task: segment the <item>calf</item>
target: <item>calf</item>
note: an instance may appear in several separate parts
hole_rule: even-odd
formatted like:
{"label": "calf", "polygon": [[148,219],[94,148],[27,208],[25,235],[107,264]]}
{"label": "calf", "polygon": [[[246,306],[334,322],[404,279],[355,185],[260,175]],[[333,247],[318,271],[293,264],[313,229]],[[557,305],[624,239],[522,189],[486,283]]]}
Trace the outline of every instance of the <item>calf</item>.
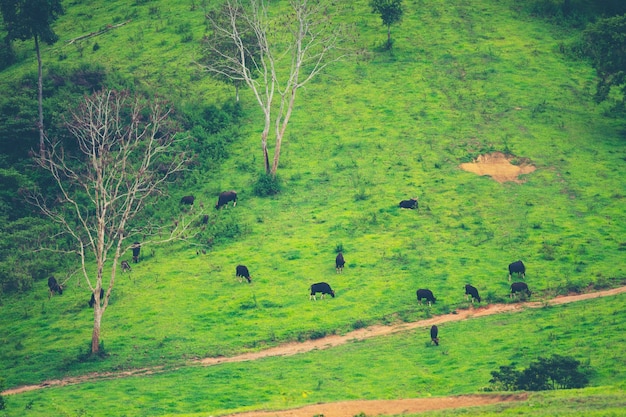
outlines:
{"label": "calf", "polygon": [[345,261],[342,252],[341,253],[340,251],[336,257],[335,264],[336,262],[336,269],[337,273],[341,273],[344,267],[345,263]]}
{"label": "calf", "polygon": [[195,200],[195,198],[193,195],[189,195],[187,196],[183,196],[180,201],[180,204],[189,205],[193,205]]}
{"label": "calf", "polygon": [[310,300],[312,297],[315,301],[316,299],[316,293],[321,293],[321,299],[323,299],[325,294],[330,294],[334,299],[335,295],[335,292],[331,288],[329,284],[325,282],[319,282],[321,283],[316,283],[311,285],[310,290]]}
{"label": "calf", "polygon": [[[88,301],[89,307],[93,308],[96,302],[95,297],[95,293],[92,293],[91,296],[89,303]],[[104,291],[101,287],[100,291],[100,295],[99,299],[100,303],[103,299],[104,297]]]}
{"label": "calf", "polygon": [[132,247],[133,261],[134,263],[138,263],[138,258],[140,253],[140,249],[141,247],[140,242],[134,242]]}
{"label": "calf", "polygon": [[528,298],[530,298],[531,294],[532,294],[528,287],[528,285],[524,282],[515,282],[511,285],[511,289],[510,298],[514,298],[516,293],[525,293]]}
{"label": "calf", "polygon": [[422,305],[422,299],[426,299],[428,302],[429,307],[431,304],[436,302],[436,299],[433,294],[431,290],[427,289],[418,289],[416,293],[418,302]]}
{"label": "calf", "polygon": [[251,284],[251,276],[250,276],[248,268],[244,265],[237,265],[236,270],[236,277],[238,277],[240,282],[244,281],[243,280],[242,278],[246,278],[249,284],[250,282]]}
{"label": "calf", "polygon": [[466,297],[467,295],[473,304],[475,298],[479,303],[481,302],[481,298],[480,297],[477,289],[471,285],[467,284],[466,286],[465,284],[465,291]]}
{"label": "calf", "polygon": [[231,190],[232,191],[225,191],[220,193],[218,197],[218,201],[216,204],[216,209],[220,209],[222,206],[226,205],[231,201],[233,201],[233,207],[237,206],[236,205],[237,199],[237,194],[236,192]]}
{"label": "calf", "polygon": [[514,273],[519,275],[523,278],[525,278],[525,273],[526,269],[524,263],[520,260],[519,260],[512,263],[508,265],[509,273],[509,281],[511,281],[511,278]]}
{"label": "calf", "polygon": [[418,205],[417,198],[412,198],[412,199],[400,201],[399,206],[400,208],[413,209],[417,209],[418,207]]}
{"label": "calf", "polygon": [[49,295],[49,299],[57,292],[61,295],[63,294],[63,290],[62,285],[58,283],[56,279],[52,276],[48,278]]}
{"label": "calf", "polygon": [[433,343],[437,346],[439,345],[438,331],[438,327],[435,325],[433,325],[430,330],[431,339]]}
{"label": "calf", "polygon": [[121,262],[122,272],[128,272],[132,271],[132,269],[128,261],[124,260],[122,261]]}

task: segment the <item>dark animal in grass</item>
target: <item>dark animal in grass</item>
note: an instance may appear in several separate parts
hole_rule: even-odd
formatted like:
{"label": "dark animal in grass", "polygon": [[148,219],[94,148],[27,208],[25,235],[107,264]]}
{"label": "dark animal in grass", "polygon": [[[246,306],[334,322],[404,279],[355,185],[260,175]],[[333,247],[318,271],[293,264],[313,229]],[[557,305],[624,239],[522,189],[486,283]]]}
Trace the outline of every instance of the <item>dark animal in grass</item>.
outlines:
{"label": "dark animal in grass", "polygon": [[140,254],[140,249],[141,247],[140,242],[134,242],[132,247],[133,261],[134,263],[138,263],[138,258]]}
{"label": "dark animal in grass", "polygon": [[438,327],[435,325],[433,325],[430,330],[431,339],[433,343],[437,346],[439,345],[438,331]]}
{"label": "dark animal in grass", "polygon": [[237,265],[236,270],[236,277],[238,277],[240,282],[242,282],[244,277],[247,279],[248,283],[251,283],[251,277],[248,268],[244,265]]}
{"label": "dark animal in grass", "polygon": [[132,269],[128,261],[124,260],[120,262],[122,263],[121,264],[122,272],[128,272],[132,271]]}
{"label": "dark animal in grass", "polygon": [[187,196],[183,196],[180,201],[180,204],[189,205],[193,205],[195,200],[195,198],[193,195],[189,195]]}
{"label": "dark animal in grass", "polygon": [[511,298],[514,298],[517,293],[521,293],[526,294],[526,296],[530,298],[531,294],[531,292],[528,287],[528,285],[524,282],[514,282],[511,286],[511,295],[510,293]]}
{"label": "dark animal in grass", "polygon": [[400,201],[399,206],[400,208],[413,209],[417,209],[418,207],[418,203],[417,198],[412,198],[412,199]]}
{"label": "dark animal in grass", "polygon": [[51,276],[48,280],[49,294],[49,300],[54,294],[59,293],[57,294],[62,295],[63,294],[63,290],[62,285],[58,283],[55,277]]}
{"label": "dark animal in grass", "polygon": [[236,192],[231,190],[232,191],[225,191],[219,194],[218,198],[218,202],[216,204],[216,209],[220,209],[222,206],[226,205],[231,201],[233,201],[233,207],[237,206],[236,205],[237,199],[237,194]]}
{"label": "dark animal in grass", "polygon": [[310,300],[312,297],[315,301],[316,299],[316,293],[321,293],[321,299],[323,299],[325,294],[330,294],[334,299],[335,295],[335,291],[331,288],[329,284],[325,282],[319,282],[321,283],[316,283],[311,285],[310,288]]}
{"label": "dark animal in grass", "polygon": [[339,252],[336,257],[335,264],[336,262],[336,269],[337,273],[341,273],[344,267],[345,263],[345,261],[342,252]]}
{"label": "dark animal in grass", "polygon": [[467,284],[465,286],[465,293],[470,299],[473,304],[475,298],[480,304],[481,300],[481,297],[480,297],[477,289],[471,285]]}
{"label": "dark animal in grass", "polygon": [[428,302],[429,307],[431,304],[436,302],[436,299],[433,294],[431,290],[427,289],[418,289],[416,292],[418,302],[422,305],[422,299],[426,299]]}
{"label": "dark animal in grass", "polygon": [[[95,293],[92,293],[91,296],[89,303],[88,301],[89,307],[93,308],[95,304],[96,300],[95,299]],[[100,292],[100,298],[99,296],[100,302],[103,300],[104,295],[104,291],[101,287]]]}
{"label": "dark animal in grass", "polygon": [[520,260],[519,260],[512,263],[508,265],[509,273],[509,281],[510,281],[513,274],[518,274],[518,277],[520,274],[522,278],[525,278],[525,273],[526,269],[524,263]]}

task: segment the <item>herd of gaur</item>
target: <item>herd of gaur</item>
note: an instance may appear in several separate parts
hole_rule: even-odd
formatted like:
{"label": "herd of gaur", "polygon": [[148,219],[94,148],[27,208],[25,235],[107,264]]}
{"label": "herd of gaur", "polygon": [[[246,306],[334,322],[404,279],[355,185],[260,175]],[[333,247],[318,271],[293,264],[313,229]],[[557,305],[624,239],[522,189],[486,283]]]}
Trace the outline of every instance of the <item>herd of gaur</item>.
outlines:
{"label": "herd of gaur", "polygon": [[[334,298],[336,293],[327,282],[316,282],[309,287],[309,299],[317,300],[316,294],[320,293],[322,300],[326,294]],[[231,191],[220,192],[215,208],[219,210],[232,201],[235,208],[237,201],[237,192]],[[510,282],[513,275],[525,278],[526,268],[522,261],[518,260],[508,265],[509,273],[508,277]],[[530,297],[531,293],[527,284],[521,281],[511,283],[510,289],[510,298],[514,297],[519,293]],[[437,301],[431,289],[421,288],[416,291],[417,302],[422,305],[422,300],[426,300],[429,306]],[[477,288],[469,284],[465,284],[465,296],[473,304],[475,300],[480,304],[481,298]],[[253,281],[248,268],[244,265],[236,265],[235,276],[242,282],[245,278],[249,284]],[[63,285],[53,277],[48,278],[49,298],[56,293],[63,294]],[[400,201],[399,207],[403,209],[418,209],[417,197],[406,200]],[[335,258],[335,266],[337,273],[341,273],[345,265],[344,255],[340,251]],[[141,247],[139,242],[134,242],[132,249],[134,263],[138,262]],[[432,343],[439,345],[438,328],[434,324],[430,330]],[[195,201],[193,194],[181,197],[180,204],[187,205],[193,205]],[[132,270],[128,261],[124,260],[120,262],[123,272],[128,272]],[[95,294],[92,293],[91,298],[88,303],[92,308],[96,300]],[[104,290],[100,289],[100,300],[104,295]]]}

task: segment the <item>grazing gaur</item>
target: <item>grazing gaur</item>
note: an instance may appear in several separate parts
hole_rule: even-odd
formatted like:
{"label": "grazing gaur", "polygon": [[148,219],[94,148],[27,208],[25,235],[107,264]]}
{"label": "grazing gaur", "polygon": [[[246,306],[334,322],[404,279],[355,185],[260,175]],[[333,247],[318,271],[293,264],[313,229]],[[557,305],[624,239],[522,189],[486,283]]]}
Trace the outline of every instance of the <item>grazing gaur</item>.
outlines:
{"label": "grazing gaur", "polygon": [[137,241],[133,243],[132,249],[133,257],[133,261],[134,263],[138,263],[138,258],[140,253],[140,249],[141,247],[140,242],[137,242]]}
{"label": "grazing gaur", "polygon": [[189,195],[187,196],[183,196],[180,201],[180,204],[189,205],[193,205],[195,200],[195,198],[193,195]]}
{"label": "grazing gaur", "polygon": [[248,268],[244,265],[237,265],[236,270],[236,277],[239,278],[239,281],[242,282],[244,277],[247,279],[248,283],[251,283],[251,277]]}
{"label": "grazing gaur", "polygon": [[436,299],[433,294],[431,290],[427,289],[418,289],[416,293],[418,302],[422,305],[422,299],[426,299],[428,302],[429,307],[431,304],[436,302]]}
{"label": "grazing gaur", "polygon": [[475,298],[480,304],[481,300],[481,297],[480,297],[477,289],[471,285],[467,284],[465,286],[465,291],[466,297],[467,295],[473,304]]}
{"label": "grazing gaur", "polygon": [[519,260],[512,263],[508,265],[509,273],[509,281],[511,281],[511,278],[514,273],[519,275],[523,278],[525,278],[525,273],[526,269],[524,263],[520,260]]}
{"label": "grazing gaur", "polygon": [[531,294],[532,294],[528,287],[528,285],[524,282],[515,282],[511,285],[511,289],[510,298],[514,298],[516,293],[525,293],[530,299]]}
{"label": "grazing gaur", "polygon": [[336,269],[337,273],[341,273],[344,267],[345,263],[345,261],[342,252],[339,252],[336,257],[335,264],[336,262]]}
{"label": "grazing gaur", "polygon": [[132,269],[128,261],[124,260],[122,260],[121,263],[122,272],[128,272],[132,271]]}
{"label": "grazing gaur", "polygon": [[437,346],[439,345],[438,331],[438,327],[435,325],[433,325],[430,330],[431,339],[433,343]]}
{"label": "grazing gaur", "polygon": [[[95,293],[92,293],[91,296],[89,303],[88,301],[89,307],[93,308],[95,304],[96,300],[95,299]],[[101,287],[100,291],[100,295],[99,299],[101,303],[102,302],[104,295],[104,291]]]}
{"label": "grazing gaur", "polygon": [[233,207],[237,206],[236,205],[237,199],[237,194],[236,192],[231,190],[232,191],[225,191],[220,193],[218,198],[218,202],[216,204],[216,209],[220,209],[222,206],[226,205],[231,201],[233,201]]}
{"label": "grazing gaur", "polygon": [[55,277],[51,276],[48,280],[49,294],[49,299],[56,293],[60,294],[58,295],[63,295],[63,290],[62,285],[58,283]]}
{"label": "grazing gaur", "polygon": [[308,299],[314,298],[312,299],[316,300],[316,293],[321,293],[321,299],[323,299],[325,294],[330,294],[334,299],[335,295],[335,291],[331,289],[330,285],[328,283],[324,282],[319,282],[321,283],[315,283],[310,286],[310,298]]}
{"label": "grazing gaur", "polygon": [[418,203],[417,198],[412,198],[412,199],[400,201],[399,206],[400,208],[413,209],[417,209],[418,207]]}

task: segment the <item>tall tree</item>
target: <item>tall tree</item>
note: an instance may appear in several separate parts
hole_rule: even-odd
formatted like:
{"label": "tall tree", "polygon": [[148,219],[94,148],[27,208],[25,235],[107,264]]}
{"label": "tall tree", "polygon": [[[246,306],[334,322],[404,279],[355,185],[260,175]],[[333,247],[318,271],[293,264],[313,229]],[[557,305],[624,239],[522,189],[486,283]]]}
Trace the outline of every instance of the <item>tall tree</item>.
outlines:
{"label": "tall tree", "polygon": [[588,26],[583,33],[585,44],[586,53],[590,57],[599,77],[596,94],[597,101],[602,101],[607,100],[612,87],[620,88],[622,95],[622,105],[626,99],[626,15],[613,17],[604,19],[600,19],[596,22]]}
{"label": "tall tree", "polygon": [[57,41],[58,37],[51,27],[52,23],[64,12],[60,0],[0,0],[0,7],[7,32],[7,43],[16,40],[24,40],[34,39],[38,65],[38,113],[39,117],[37,125],[39,130],[40,142],[40,154],[43,153],[45,138],[43,120],[43,70],[40,49],[40,40],[51,45]]}
{"label": "tall tree", "polygon": [[200,61],[201,63],[217,68],[221,68],[223,72],[215,72],[218,78],[228,82],[232,82],[235,87],[236,101],[239,102],[239,90],[243,82],[243,78],[239,76],[238,67],[235,71],[225,57],[232,57],[238,55],[241,47],[246,54],[241,61],[248,66],[247,70],[253,76],[257,76],[251,67],[255,61],[260,59],[259,52],[259,48],[256,37],[249,26],[242,22],[237,24],[239,29],[238,38],[234,40],[230,33],[219,30],[215,30],[215,28],[230,26],[232,18],[239,19],[244,17],[240,15],[232,16],[229,8],[230,4],[226,3],[219,9],[210,11],[207,15],[207,20],[212,23],[214,29],[211,34],[204,38],[204,43],[211,46],[204,49],[204,54]]}
{"label": "tall tree", "polygon": [[398,23],[402,20],[403,13],[402,0],[370,0],[370,7],[372,8],[372,12],[380,15],[383,23],[387,28],[387,47],[389,50],[392,46],[391,31],[391,25]]}
{"label": "tall tree", "polygon": [[[276,177],[284,135],[294,108],[297,91],[332,63],[346,56],[347,52],[341,48],[341,42],[346,38],[348,33],[343,25],[333,24],[329,8],[333,3],[325,0],[290,0],[289,13],[280,13],[276,18],[270,15],[269,0],[226,0],[218,18],[215,14],[206,14],[213,35],[205,37],[204,53],[207,58],[198,64],[205,70],[246,84],[253,93],[264,115],[264,126],[261,137],[265,174]],[[273,160],[271,164],[268,140],[273,123],[275,138]]]}
{"label": "tall tree", "polygon": [[[73,238],[76,253],[80,256],[83,275],[94,295],[94,321],[92,337],[92,353],[99,353],[101,320],[109,304],[109,298],[114,287],[118,263],[121,257],[132,245],[124,242],[134,242],[138,237],[157,233],[151,230],[132,228],[130,223],[145,205],[149,198],[161,192],[166,181],[185,167],[186,155],[174,147],[177,141],[167,125],[170,110],[157,100],[148,103],[125,93],[104,90],[87,97],[79,107],[72,111],[67,127],[77,142],[76,154],[64,151],[61,143],[46,139],[46,147],[43,153],[35,157],[37,164],[52,174],[60,193],[52,207],[38,194],[31,195],[33,202],[50,218],[59,224]],[[175,222],[165,240],[174,238],[186,225],[182,222]],[[110,273],[104,299],[99,300],[105,273]],[[94,261],[95,272],[91,270]]]}

